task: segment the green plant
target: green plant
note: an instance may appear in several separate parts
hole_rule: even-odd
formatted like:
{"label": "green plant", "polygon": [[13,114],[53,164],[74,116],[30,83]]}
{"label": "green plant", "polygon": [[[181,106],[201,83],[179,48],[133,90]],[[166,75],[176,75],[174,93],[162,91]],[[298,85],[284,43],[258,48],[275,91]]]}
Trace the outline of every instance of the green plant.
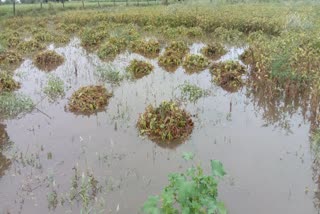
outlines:
{"label": "green plant", "polygon": [[12,75],[6,72],[1,72],[0,70],[0,93],[3,92],[9,92],[14,90],[20,88],[20,84],[13,79]]}
{"label": "green plant", "polygon": [[206,175],[200,165],[191,167],[183,173],[173,173],[169,175],[169,184],[167,185],[159,196],[150,196],[143,206],[142,211],[147,214],[174,214],[178,213],[191,214],[197,213],[200,214],[226,214],[227,212],[224,203],[218,200],[218,181],[226,174],[220,161],[215,160],[211,160],[211,174]]}
{"label": "green plant", "polygon": [[106,81],[114,84],[118,84],[124,79],[124,75],[121,74],[119,70],[117,70],[114,66],[107,64],[100,67],[95,70],[95,73],[101,81]]}
{"label": "green plant", "polygon": [[108,93],[107,89],[102,86],[85,86],[87,87],[82,87],[72,94],[68,104],[69,110],[76,113],[87,114],[95,113],[95,112],[103,110],[108,103],[109,98],[112,96],[110,93]]}
{"label": "green plant", "polygon": [[181,94],[183,99],[186,99],[192,102],[196,102],[199,99],[204,96],[208,96],[209,94],[209,92],[208,91],[201,88],[196,85],[194,85],[188,82],[185,82],[185,83],[179,86],[180,90],[181,90]]}
{"label": "green plant", "polygon": [[209,63],[207,58],[201,55],[193,54],[189,55],[187,55],[183,63],[183,67],[185,68],[186,72],[191,73],[201,71],[208,67]]}
{"label": "green plant", "polygon": [[159,141],[163,141],[168,144],[169,144],[176,140],[183,140],[191,134],[194,125],[190,115],[184,110],[178,107],[177,103],[170,101],[163,101],[158,107],[154,108],[151,104],[146,108],[145,113],[141,114],[138,119],[137,126],[140,131],[140,134],[148,136],[151,140]]}
{"label": "green plant", "polygon": [[137,79],[147,75],[151,73],[154,67],[150,63],[135,59],[131,61],[129,66],[127,67],[127,71],[130,72],[130,73],[133,77]]}
{"label": "green plant", "polygon": [[169,44],[170,45],[166,48],[166,52],[167,51],[171,50],[170,51],[174,52],[182,59],[185,54],[189,51],[189,49],[186,43],[181,41],[174,41]]}
{"label": "green plant", "polygon": [[127,42],[125,39],[121,38],[119,38],[111,37],[108,41],[101,46],[98,51],[98,55],[101,59],[105,60],[108,59],[112,59],[127,47]]}
{"label": "green plant", "polygon": [[54,51],[50,50],[49,50],[38,53],[34,58],[33,61],[36,66],[40,69],[48,72],[54,70],[64,62],[64,57],[60,55]]}
{"label": "green plant", "polygon": [[62,79],[58,77],[51,75],[50,75],[48,79],[47,85],[45,86],[44,91],[44,92],[49,98],[54,99],[64,95],[65,94],[64,89],[64,83]]}
{"label": "green plant", "polygon": [[97,31],[94,29],[85,29],[83,33],[81,35],[81,44],[86,48],[90,48],[94,47],[98,45],[105,39],[110,35],[105,31]]}
{"label": "green plant", "polygon": [[13,118],[17,116],[22,113],[25,113],[31,111],[34,107],[33,101],[28,97],[24,95],[20,94],[5,92],[0,94],[0,118]]}
{"label": "green plant", "polygon": [[17,66],[22,62],[22,58],[20,54],[14,51],[12,51],[6,50],[8,51],[0,52],[0,67],[6,67]]}

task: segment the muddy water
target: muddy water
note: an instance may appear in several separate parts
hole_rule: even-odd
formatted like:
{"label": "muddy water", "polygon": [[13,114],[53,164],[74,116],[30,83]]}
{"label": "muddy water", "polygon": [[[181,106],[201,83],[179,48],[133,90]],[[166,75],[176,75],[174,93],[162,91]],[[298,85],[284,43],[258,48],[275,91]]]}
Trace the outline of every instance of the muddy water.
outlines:
{"label": "muddy water", "polygon": [[[2,154],[7,158],[16,155],[10,166],[5,169],[0,180],[0,202],[2,213],[35,213],[80,213],[81,207],[78,202],[60,204],[54,209],[48,209],[47,195],[55,188],[59,197],[69,193],[75,166],[80,173],[88,171],[93,174],[104,190],[97,198],[96,207],[102,206],[106,213],[138,213],[141,206],[149,195],[160,193],[161,189],[167,182],[167,173],[185,170],[191,164],[181,159],[182,153],[187,151],[195,153],[197,163],[201,163],[208,170],[210,159],[218,159],[223,163],[228,174],[219,187],[221,197],[231,214],[257,213],[261,214],[280,213],[300,214],[305,213],[316,213],[314,193],[316,186],[313,180],[312,161],[309,145],[309,126],[298,112],[290,115],[283,112],[287,126],[278,126],[262,119],[263,112],[251,102],[252,98],[246,95],[246,89],[231,94],[212,84],[210,72],[206,70],[198,74],[186,75],[181,67],[174,73],[169,73],[158,67],[156,60],[145,59],[155,65],[155,70],[149,75],[136,81],[125,80],[118,86],[104,85],[114,93],[105,112],[101,112],[91,116],[78,116],[64,110],[71,94],[81,86],[100,83],[94,72],[102,62],[93,54],[88,54],[80,47],[78,39],[74,39],[68,46],[60,48],[50,47],[66,57],[66,62],[51,73],[62,78],[66,86],[66,97],[51,103],[43,93],[43,88],[46,84],[48,74],[38,70],[28,58],[16,72],[16,79],[22,83],[20,91],[32,97],[38,109],[18,119],[5,121],[7,135],[14,144]],[[211,95],[200,99],[195,104],[186,102],[181,103],[190,113],[196,115],[195,128],[190,138],[183,144],[174,149],[162,148],[147,139],[139,137],[135,126],[138,116],[148,104],[158,105],[161,101],[179,97],[177,86],[188,81],[211,91]],[[133,58],[144,59],[141,55],[125,53],[118,56],[112,63],[124,72],[125,68]],[[244,50],[232,47],[222,60],[235,59]],[[194,44],[191,49],[192,54],[200,51],[201,44]]]}

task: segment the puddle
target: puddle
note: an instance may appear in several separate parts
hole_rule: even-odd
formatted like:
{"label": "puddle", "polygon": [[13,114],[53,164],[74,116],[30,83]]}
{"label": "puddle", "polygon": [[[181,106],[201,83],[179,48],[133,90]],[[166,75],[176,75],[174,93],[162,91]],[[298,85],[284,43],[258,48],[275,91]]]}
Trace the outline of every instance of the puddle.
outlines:
{"label": "puddle", "polygon": [[[36,110],[19,119],[5,121],[7,133],[13,143],[9,150],[3,151],[6,157],[16,154],[15,159],[0,180],[0,203],[3,211],[13,213],[32,213],[36,210],[40,213],[48,213],[48,203],[47,196],[51,189],[50,182],[54,179],[54,186],[59,196],[69,194],[75,167],[82,172],[90,171],[104,188],[109,190],[101,193],[97,201],[103,198],[102,206],[106,213],[137,213],[148,196],[160,193],[163,186],[167,184],[167,175],[172,172],[181,171],[189,165],[181,157],[183,152],[194,152],[196,159],[209,169],[209,159],[218,159],[223,163],[228,174],[219,187],[220,197],[225,203],[230,213],[287,213],[296,214],[317,212],[314,203],[314,190],[317,186],[313,180],[312,160],[309,145],[309,124],[304,121],[298,109],[293,115],[282,111],[283,118],[290,127],[290,132],[283,126],[277,126],[275,121],[266,120],[263,108],[258,108],[252,97],[247,95],[246,88],[238,92],[230,94],[211,83],[211,74],[206,70],[198,74],[186,75],[183,68],[179,67],[174,73],[167,72],[158,66],[157,59],[148,59],[136,54],[124,53],[116,57],[112,63],[122,72],[132,59],[142,59],[151,63],[155,69],[151,74],[135,81],[125,80],[118,86],[104,85],[114,93],[105,111],[89,116],[74,115],[64,109],[72,93],[82,86],[100,83],[94,72],[102,63],[96,55],[88,53],[80,47],[79,39],[74,39],[65,47],[49,47],[66,58],[66,62],[51,73],[63,79],[65,84],[66,97],[51,104],[42,91],[47,81],[48,74],[37,69],[28,58],[17,70],[15,78],[22,83],[19,91],[30,96],[41,111]],[[148,104],[157,105],[164,100],[174,99],[179,93],[177,87],[186,81],[196,84],[202,88],[211,91],[211,96],[201,98],[195,103],[182,103],[187,111],[196,116],[195,127],[191,136],[186,142],[174,149],[163,148],[145,138],[139,137],[135,122]],[[59,213],[70,212],[79,213],[81,209],[78,203],[61,205],[60,201],[56,208],[50,212]],[[232,47],[221,60],[236,59],[245,49]],[[203,44],[195,44],[191,46],[191,53],[199,53]]]}

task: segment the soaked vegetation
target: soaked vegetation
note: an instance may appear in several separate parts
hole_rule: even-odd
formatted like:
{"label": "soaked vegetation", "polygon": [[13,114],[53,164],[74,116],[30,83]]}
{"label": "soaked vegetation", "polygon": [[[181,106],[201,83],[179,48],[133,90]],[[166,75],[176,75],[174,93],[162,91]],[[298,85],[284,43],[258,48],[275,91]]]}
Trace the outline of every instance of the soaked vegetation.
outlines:
{"label": "soaked vegetation", "polygon": [[26,113],[31,111],[34,107],[33,101],[28,97],[22,94],[5,92],[0,94],[0,118],[4,119],[5,118],[13,118],[20,115],[21,114]]}
{"label": "soaked vegetation", "polygon": [[179,87],[181,91],[181,95],[183,100],[187,100],[194,103],[195,102],[202,97],[208,96],[209,95],[209,91],[207,90],[205,90],[196,85],[192,84],[188,82],[185,82],[185,83],[179,86]]}
{"label": "soaked vegetation", "polygon": [[20,84],[14,80],[12,74],[10,74],[6,72],[1,72],[0,70],[0,93],[5,92],[10,92],[15,90],[19,88],[20,88]]}
{"label": "soaked vegetation", "polygon": [[184,62],[183,61],[183,66],[185,69],[187,73],[192,73],[201,71],[207,68],[209,64],[209,63],[208,59],[201,55],[196,54],[186,55]]}
{"label": "soaked vegetation", "polygon": [[41,43],[37,41],[32,39],[33,40],[24,41],[20,42],[17,47],[17,49],[20,53],[25,54],[29,54],[37,51],[42,50],[45,48],[45,47],[46,46]]}
{"label": "soaked vegetation", "polygon": [[159,65],[166,69],[166,70],[171,71],[175,71],[177,68],[182,62],[182,60],[180,56],[175,52],[170,50],[166,50],[163,55],[160,56],[158,61]]}
{"label": "soaked vegetation", "polygon": [[142,55],[146,57],[154,58],[157,57],[160,51],[160,43],[156,40],[149,40],[147,41],[143,40],[140,40],[132,42],[130,49],[134,52]]}
{"label": "soaked vegetation", "polygon": [[181,141],[186,139],[191,133],[194,125],[191,116],[184,110],[179,107],[178,104],[172,101],[163,101],[158,107],[154,107],[151,105],[148,106],[143,114],[140,115],[137,125],[141,135],[147,135],[151,140],[163,142],[169,144],[176,140]]}
{"label": "soaked vegetation", "polygon": [[0,67],[5,68],[15,67],[19,66],[19,65],[22,61],[22,57],[19,53],[12,51],[2,51],[4,52],[0,52]]}
{"label": "soaked vegetation", "polygon": [[72,94],[71,98],[70,98],[68,106],[70,111],[77,113],[85,114],[89,114],[104,110],[108,103],[108,101],[111,96],[111,95],[107,90],[107,89],[102,86],[85,86],[87,87],[82,87]]}
{"label": "soaked vegetation", "polygon": [[[220,161],[215,160],[211,160],[211,174],[205,175],[201,165],[193,166],[183,173],[173,173],[169,175],[169,184],[167,185],[159,196],[153,196],[148,198],[143,207],[143,212],[147,214],[160,213],[197,213],[201,214],[212,213],[223,214],[227,213],[224,203],[218,200],[218,190],[217,188],[219,179],[226,174]],[[184,158],[188,159],[189,155],[185,155]]]}
{"label": "soaked vegetation", "polygon": [[64,62],[64,57],[60,55],[54,51],[50,50],[46,50],[48,51],[41,52],[39,53],[35,56],[33,61],[36,66],[40,69],[48,72],[54,70]]}
{"label": "soaked vegetation", "polygon": [[242,65],[237,62],[233,61],[226,61],[228,62],[223,62],[217,63],[212,65],[210,69],[211,72],[214,76],[214,82],[218,85],[222,87],[224,89],[230,92],[234,92],[239,90],[244,84],[242,79],[242,75],[245,73],[245,69]]}
{"label": "soaked vegetation", "polygon": [[98,77],[100,81],[107,82],[114,84],[120,84],[120,82],[126,77],[122,74],[121,74],[119,70],[113,66],[109,64],[106,64],[100,67],[95,70],[95,73]]}
{"label": "soaked vegetation", "polygon": [[212,43],[210,44],[209,44],[202,49],[201,52],[203,55],[211,59],[217,59],[223,55],[227,52],[225,48],[224,48],[222,44],[218,43]]}
{"label": "soaked vegetation", "polygon": [[128,65],[127,70],[134,78],[138,79],[143,77],[151,73],[154,68],[150,63],[143,61],[134,59],[134,60],[131,61],[129,67]]}
{"label": "soaked vegetation", "polygon": [[44,89],[44,93],[52,100],[54,100],[57,98],[61,97],[65,95],[64,87],[64,83],[62,79],[58,77],[50,75],[48,79],[47,85],[46,85]]}

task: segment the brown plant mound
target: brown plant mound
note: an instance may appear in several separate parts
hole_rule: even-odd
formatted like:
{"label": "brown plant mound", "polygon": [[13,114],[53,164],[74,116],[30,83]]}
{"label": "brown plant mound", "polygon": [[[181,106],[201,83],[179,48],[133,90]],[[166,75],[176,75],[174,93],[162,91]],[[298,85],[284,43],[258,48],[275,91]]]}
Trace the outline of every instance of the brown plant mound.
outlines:
{"label": "brown plant mound", "polygon": [[140,131],[140,134],[147,135],[150,139],[154,141],[159,142],[166,144],[171,144],[180,141],[180,142],[187,138],[191,133],[193,129],[194,124],[189,113],[179,107],[178,104],[172,101],[163,101],[159,107],[154,107],[150,105],[146,108],[145,113],[141,114],[138,119],[137,126]]}
{"label": "brown plant mound", "polygon": [[214,81],[214,82],[225,90],[229,92],[235,92],[239,90],[244,84],[242,79],[242,75],[245,73],[245,69],[242,65],[237,62],[233,61],[228,61],[226,62],[220,62],[212,65],[211,70],[210,68],[211,73],[215,76]]}
{"label": "brown plant mound", "polygon": [[34,63],[39,69],[49,72],[55,69],[59,66],[64,62],[64,57],[51,50],[47,50],[39,53],[35,56],[33,61]]}
{"label": "brown plant mound", "polygon": [[22,58],[21,55],[13,51],[5,51],[0,53],[0,63],[1,67],[11,66],[15,66],[21,63],[22,62]]}
{"label": "brown plant mound", "polygon": [[112,96],[110,92],[109,94],[105,87],[101,86],[87,86],[85,87],[81,87],[78,91],[74,92],[70,99],[68,104],[69,110],[76,113],[85,114],[89,114],[94,113],[99,111],[103,111],[105,107],[108,103],[109,98]]}
{"label": "brown plant mound", "polygon": [[0,93],[3,92],[9,92],[14,90],[20,88],[20,84],[13,79],[12,75],[9,74],[5,72],[0,72]]}

